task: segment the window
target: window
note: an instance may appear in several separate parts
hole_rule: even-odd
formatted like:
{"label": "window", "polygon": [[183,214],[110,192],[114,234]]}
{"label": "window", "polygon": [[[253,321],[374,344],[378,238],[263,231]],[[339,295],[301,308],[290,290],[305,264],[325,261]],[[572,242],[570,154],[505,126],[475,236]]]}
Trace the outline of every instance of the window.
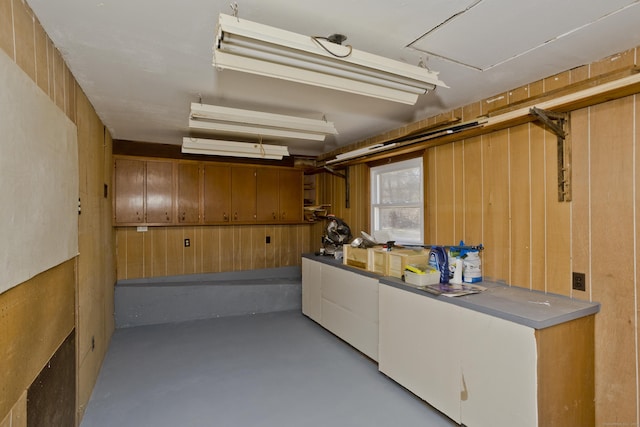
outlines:
{"label": "window", "polygon": [[371,168],[371,217],[372,233],[376,239],[381,241],[394,240],[400,244],[423,244],[424,237],[423,190],[423,166],[422,157],[392,164]]}

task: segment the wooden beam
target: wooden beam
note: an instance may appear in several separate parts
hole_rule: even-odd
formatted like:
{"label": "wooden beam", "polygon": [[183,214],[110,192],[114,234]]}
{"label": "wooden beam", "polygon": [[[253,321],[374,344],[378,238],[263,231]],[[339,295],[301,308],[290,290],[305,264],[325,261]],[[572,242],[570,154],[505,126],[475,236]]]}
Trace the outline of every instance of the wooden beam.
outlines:
{"label": "wooden beam", "polygon": [[[334,166],[345,166],[370,162],[427,149],[432,147],[483,135],[500,130],[534,121],[537,118],[529,113],[531,106],[526,106],[501,114],[487,117],[485,123],[481,126],[469,129],[456,133],[439,136],[423,141],[417,142],[409,141],[402,144],[397,148],[366,157],[350,159],[344,162],[333,163]],[[545,101],[534,105],[538,108],[558,113],[565,113],[621,98],[640,93],[640,74],[636,74],[630,76]]]}

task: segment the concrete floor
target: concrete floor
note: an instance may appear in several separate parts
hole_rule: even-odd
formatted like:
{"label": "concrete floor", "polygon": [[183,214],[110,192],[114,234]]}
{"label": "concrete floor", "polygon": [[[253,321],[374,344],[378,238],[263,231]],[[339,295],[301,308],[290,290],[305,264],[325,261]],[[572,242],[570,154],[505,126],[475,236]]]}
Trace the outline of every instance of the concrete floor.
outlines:
{"label": "concrete floor", "polygon": [[289,311],[120,329],[116,330],[83,420],[80,427],[178,427],[304,427],[326,426],[351,427],[394,426],[449,427],[457,425],[378,372],[377,365],[297,311]]}

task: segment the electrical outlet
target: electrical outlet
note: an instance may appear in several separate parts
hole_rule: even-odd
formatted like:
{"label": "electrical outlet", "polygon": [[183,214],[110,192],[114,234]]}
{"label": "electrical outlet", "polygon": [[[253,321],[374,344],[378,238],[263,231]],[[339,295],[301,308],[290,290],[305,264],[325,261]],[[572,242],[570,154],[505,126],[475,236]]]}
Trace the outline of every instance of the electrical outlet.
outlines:
{"label": "electrical outlet", "polygon": [[573,272],[572,277],[572,290],[586,291],[586,277],[585,273],[581,273]]}
{"label": "electrical outlet", "polygon": [[184,241],[184,247],[190,247],[190,240],[189,238],[185,238]]}
{"label": "electrical outlet", "polygon": [[270,244],[271,242],[271,238],[270,236],[266,236],[266,244]]}

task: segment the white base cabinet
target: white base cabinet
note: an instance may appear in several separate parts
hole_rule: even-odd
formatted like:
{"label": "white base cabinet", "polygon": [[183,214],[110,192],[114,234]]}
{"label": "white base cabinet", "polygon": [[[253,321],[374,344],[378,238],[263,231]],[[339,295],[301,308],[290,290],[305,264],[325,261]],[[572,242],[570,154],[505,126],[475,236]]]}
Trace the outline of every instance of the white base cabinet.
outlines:
{"label": "white base cabinet", "polygon": [[326,264],[303,258],[302,269],[302,312],[309,317],[369,357],[376,361],[378,357],[378,279],[359,274]]}
{"label": "white base cabinet", "polygon": [[318,262],[312,261],[306,258],[302,258],[302,313],[318,323],[321,323],[321,302],[322,300],[321,291],[322,277],[321,279],[323,265]]}
{"label": "white base cabinet", "polygon": [[537,427],[536,343],[534,329],[501,319],[389,286],[380,283],[379,296],[379,370],[457,422],[470,427]]}
{"label": "white base cabinet", "polygon": [[[479,296],[449,301],[444,297],[436,298],[402,284],[386,283],[387,279],[380,279],[324,261],[317,261],[304,257],[302,261],[302,309],[303,313],[377,362],[380,371],[457,422],[468,427],[595,427],[595,398],[594,337],[595,317],[600,304],[576,301],[565,297],[538,293],[513,287],[497,286]],[[539,300],[546,303],[532,305]]]}

